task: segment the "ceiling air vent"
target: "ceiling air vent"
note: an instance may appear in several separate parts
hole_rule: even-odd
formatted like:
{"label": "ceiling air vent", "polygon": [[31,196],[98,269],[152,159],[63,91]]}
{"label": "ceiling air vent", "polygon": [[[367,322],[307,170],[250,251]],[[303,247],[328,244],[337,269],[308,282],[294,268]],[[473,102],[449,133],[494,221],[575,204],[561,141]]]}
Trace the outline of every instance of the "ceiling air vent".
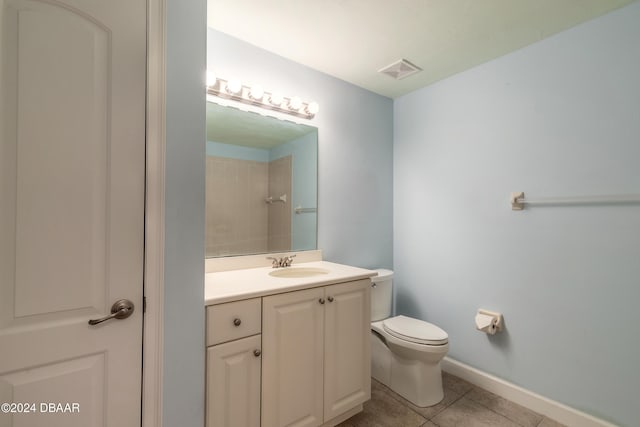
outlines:
{"label": "ceiling air vent", "polygon": [[423,70],[405,59],[401,59],[377,71],[383,74],[387,75],[397,80],[400,80],[418,72]]}

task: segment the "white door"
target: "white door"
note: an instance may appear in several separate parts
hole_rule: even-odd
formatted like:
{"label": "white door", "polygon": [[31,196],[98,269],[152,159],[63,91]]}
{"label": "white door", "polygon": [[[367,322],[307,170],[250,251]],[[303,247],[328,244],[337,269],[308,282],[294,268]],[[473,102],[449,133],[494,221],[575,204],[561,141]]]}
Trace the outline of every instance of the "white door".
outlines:
{"label": "white door", "polygon": [[[145,85],[146,40],[146,0],[0,0],[0,402],[14,402],[0,412],[0,426],[115,426],[140,426],[144,197]],[[88,320],[108,315],[114,301],[128,298],[136,307],[131,317],[90,326]]]}
{"label": "white door", "polygon": [[323,377],[324,291],[322,287],[270,296],[263,298],[262,353],[262,427],[282,427],[286,426],[305,427],[320,426],[323,422]]}
{"label": "white door", "polygon": [[371,283],[369,279],[356,281],[325,287],[326,302],[325,327],[324,397],[324,419],[329,420],[341,414],[370,399],[371,380],[370,329],[370,293]]}

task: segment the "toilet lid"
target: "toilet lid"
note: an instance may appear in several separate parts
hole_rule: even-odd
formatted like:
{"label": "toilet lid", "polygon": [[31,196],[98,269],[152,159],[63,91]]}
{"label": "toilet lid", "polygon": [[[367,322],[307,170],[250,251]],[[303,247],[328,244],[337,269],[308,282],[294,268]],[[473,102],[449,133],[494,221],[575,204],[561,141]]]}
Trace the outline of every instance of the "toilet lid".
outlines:
{"label": "toilet lid", "polygon": [[430,323],[420,320],[404,316],[397,316],[383,321],[383,327],[386,332],[400,339],[416,343],[428,345],[443,345],[448,343],[448,334],[440,328]]}

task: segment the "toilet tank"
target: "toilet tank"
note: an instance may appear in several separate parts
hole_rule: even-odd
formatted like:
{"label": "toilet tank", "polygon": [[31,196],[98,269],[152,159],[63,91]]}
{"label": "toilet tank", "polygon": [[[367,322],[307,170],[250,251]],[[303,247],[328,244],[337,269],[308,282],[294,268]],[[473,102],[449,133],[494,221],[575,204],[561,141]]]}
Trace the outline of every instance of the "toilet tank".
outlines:
{"label": "toilet tank", "polygon": [[371,278],[372,282],[371,297],[371,321],[377,321],[385,319],[391,316],[392,304],[392,285],[393,271],[384,269],[375,269],[378,275]]}

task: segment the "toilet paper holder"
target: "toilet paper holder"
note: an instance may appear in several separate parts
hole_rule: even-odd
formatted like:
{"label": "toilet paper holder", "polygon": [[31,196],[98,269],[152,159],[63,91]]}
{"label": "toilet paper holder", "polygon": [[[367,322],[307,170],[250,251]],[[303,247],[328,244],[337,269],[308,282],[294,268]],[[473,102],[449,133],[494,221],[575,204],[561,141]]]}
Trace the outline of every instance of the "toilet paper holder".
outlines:
{"label": "toilet paper holder", "polygon": [[501,313],[487,310],[483,309],[479,309],[475,317],[476,329],[483,332],[492,335],[503,330],[503,317]]}

